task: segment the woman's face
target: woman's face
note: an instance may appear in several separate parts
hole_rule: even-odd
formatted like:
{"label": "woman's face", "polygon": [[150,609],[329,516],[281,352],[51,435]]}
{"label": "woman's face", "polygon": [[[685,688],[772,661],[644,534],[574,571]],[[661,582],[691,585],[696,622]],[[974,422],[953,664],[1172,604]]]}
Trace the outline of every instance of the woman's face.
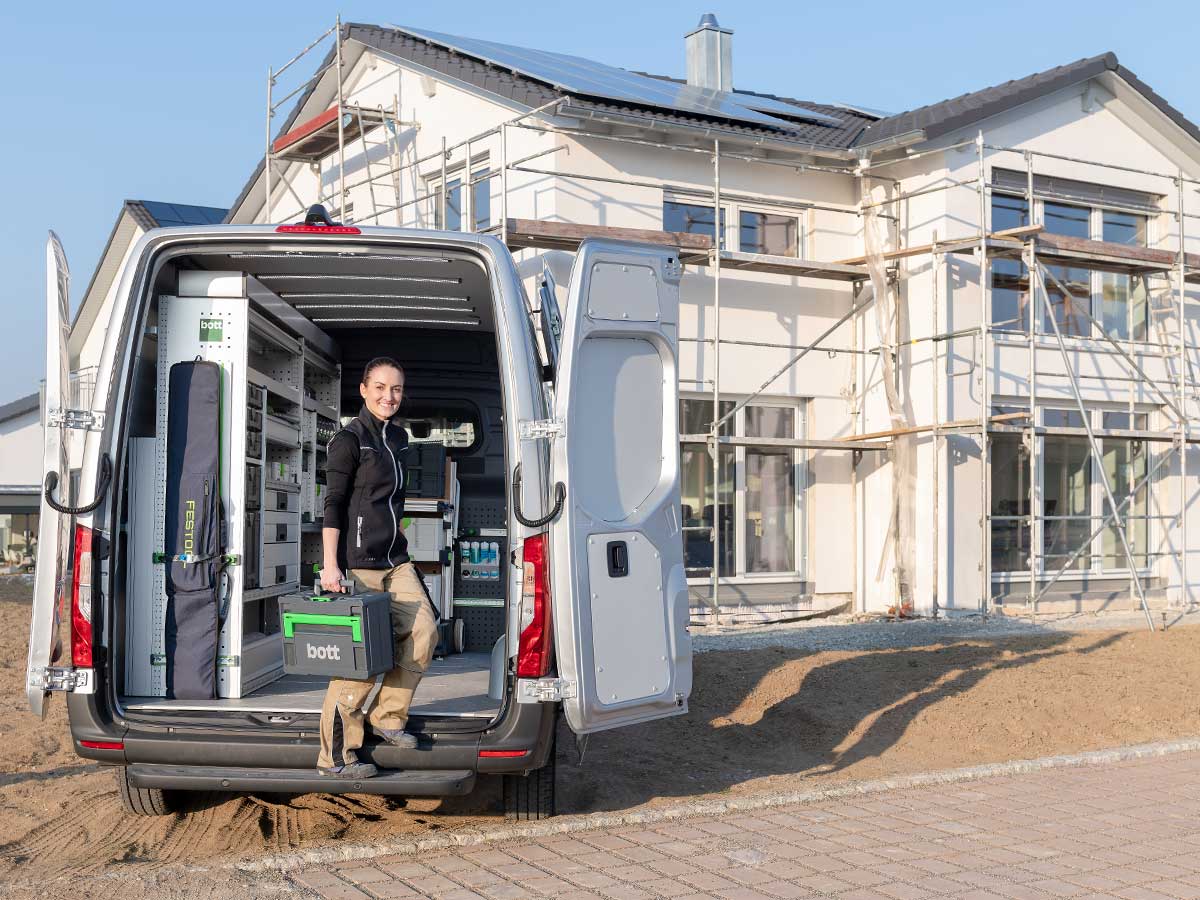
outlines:
{"label": "woman's face", "polygon": [[383,365],[374,368],[367,377],[365,383],[360,383],[360,393],[369,412],[378,419],[386,421],[397,413],[402,399],[403,391],[403,377],[401,372],[393,366]]}

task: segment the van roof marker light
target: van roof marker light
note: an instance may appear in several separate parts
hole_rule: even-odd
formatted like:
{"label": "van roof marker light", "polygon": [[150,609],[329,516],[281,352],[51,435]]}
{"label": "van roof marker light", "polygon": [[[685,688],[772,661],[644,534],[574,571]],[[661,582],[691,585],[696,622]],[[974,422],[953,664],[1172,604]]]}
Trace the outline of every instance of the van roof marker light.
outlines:
{"label": "van roof marker light", "polygon": [[260,281],[295,280],[313,280],[317,279],[355,281],[386,281],[422,283],[462,284],[462,278],[451,278],[412,276],[383,275],[343,274],[326,274],[306,273],[288,274],[272,273],[257,276]]}
{"label": "van roof marker light", "polygon": [[295,224],[293,225],[280,225],[274,230],[278,233],[328,234],[347,235],[361,235],[361,229],[352,226],[336,225],[311,225]]}

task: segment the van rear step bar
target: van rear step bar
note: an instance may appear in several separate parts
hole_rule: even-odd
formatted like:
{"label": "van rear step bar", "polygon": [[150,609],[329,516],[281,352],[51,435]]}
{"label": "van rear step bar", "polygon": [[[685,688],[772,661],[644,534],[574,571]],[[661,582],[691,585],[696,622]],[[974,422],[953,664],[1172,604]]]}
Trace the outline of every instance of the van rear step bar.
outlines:
{"label": "van rear step bar", "polygon": [[360,780],[342,779],[321,775],[314,769],[278,769],[134,764],[127,767],[129,780],[133,786],[144,788],[246,792],[262,791],[286,793],[358,793],[412,796],[433,796],[466,795],[474,788],[476,775],[470,770],[382,770],[374,777]]}

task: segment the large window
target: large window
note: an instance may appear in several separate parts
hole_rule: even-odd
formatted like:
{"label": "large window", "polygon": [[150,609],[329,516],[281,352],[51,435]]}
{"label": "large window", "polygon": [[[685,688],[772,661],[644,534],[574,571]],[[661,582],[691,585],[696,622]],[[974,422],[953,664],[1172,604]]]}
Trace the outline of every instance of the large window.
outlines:
{"label": "large window", "polygon": [[793,216],[747,210],[740,210],[739,215],[739,249],[744,252],[794,257],[799,256],[799,219]]}
{"label": "large window", "polygon": [[[663,206],[663,229],[667,231],[706,235],[711,239],[715,239],[714,218],[714,207],[710,205],[693,204],[670,200],[665,200]],[[721,208],[721,247],[725,248],[726,208]]]}
{"label": "large window", "polygon": [[[1130,494],[1148,472],[1144,442],[1135,437],[1105,434],[1112,431],[1144,431],[1147,426],[1147,415],[1110,411],[1089,411],[1089,423],[1098,433],[1100,459],[1091,454],[1083,420],[1075,409],[1044,409],[1039,417],[1047,432],[1035,439],[1039,441],[1040,510],[1042,534],[1040,571],[1051,573],[1070,563],[1070,571],[1100,573],[1129,570],[1116,526],[1108,526],[1094,539],[1090,538],[1108,512],[1100,472],[1104,472],[1117,503],[1130,499],[1122,515],[1127,523],[1126,532],[1138,569],[1148,566],[1148,486]],[[992,568],[997,573],[1028,571],[1032,544],[1029,519],[1031,501],[1028,455],[1021,435],[997,433],[991,439],[992,517]]]}
{"label": "large window", "polygon": [[[1145,283],[1127,274],[1093,272],[1084,268],[1058,265],[1045,267],[1054,278],[1045,278],[1046,291],[1053,311],[1053,321],[1064,336],[1084,337],[1098,336],[1088,317],[1095,319],[1109,336],[1118,339],[1146,340],[1147,334],[1147,309]],[[1144,246],[1148,243],[1148,216],[1135,213],[1047,200],[1038,202],[1046,232],[1071,237]],[[1011,259],[992,260],[992,325],[998,329],[1027,333],[1029,320],[1029,274],[1022,262]],[[998,193],[992,197],[992,230],[1001,230],[1030,224],[1026,199]],[[1052,334],[1054,328],[1039,299],[1036,316],[1041,334]]]}
{"label": "large window", "polygon": [[[725,577],[795,575],[802,569],[801,546],[802,457],[798,449],[782,447],[721,447],[719,459],[720,531],[720,576]],[[684,524],[685,564],[689,578],[712,577],[713,463],[704,443],[684,443],[681,448],[682,516]],[[801,411],[795,403],[751,403],[723,425],[721,434],[758,438],[793,438],[802,433]],[[704,397],[681,399],[681,434],[706,434],[712,419],[712,401]],[[723,414],[734,407],[733,401],[722,401]]]}

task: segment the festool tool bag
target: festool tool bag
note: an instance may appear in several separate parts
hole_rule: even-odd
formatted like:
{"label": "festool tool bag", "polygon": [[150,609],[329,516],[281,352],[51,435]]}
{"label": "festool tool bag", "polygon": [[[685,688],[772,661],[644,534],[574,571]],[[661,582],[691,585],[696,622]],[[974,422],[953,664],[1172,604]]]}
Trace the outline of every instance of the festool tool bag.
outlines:
{"label": "festool tool bag", "polygon": [[210,699],[215,697],[217,652],[220,626],[219,590],[225,540],[220,478],[222,372],[218,363],[198,360],[172,364],[169,375],[167,440],[165,550],[167,604],[165,629],[166,689],[169,699]]}

